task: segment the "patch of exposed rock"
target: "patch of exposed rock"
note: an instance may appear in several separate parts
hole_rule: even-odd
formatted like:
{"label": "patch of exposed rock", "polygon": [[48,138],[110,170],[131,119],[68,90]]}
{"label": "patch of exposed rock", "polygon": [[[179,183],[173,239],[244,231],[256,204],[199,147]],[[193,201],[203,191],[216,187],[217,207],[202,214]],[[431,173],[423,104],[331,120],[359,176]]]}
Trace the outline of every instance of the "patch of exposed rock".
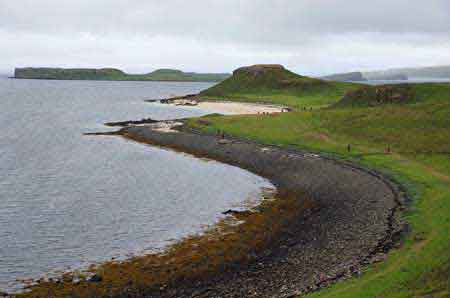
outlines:
{"label": "patch of exposed rock", "polygon": [[258,76],[266,74],[268,72],[275,70],[285,70],[285,69],[282,65],[274,64],[259,64],[257,65],[256,65],[244,67],[239,68],[234,71],[233,74],[234,75],[241,73],[245,73],[249,74],[253,76]]}
{"label": "patch of exposed rock", "polygon": [[403,104],[411,102],[415,99],[415,93],[413,89],[410,85],[404,84],[402,85],[395,85],[373,86],[366,86],[356,90],[348,92],[335,106],[337,107],[356,106],[377,106],[387,104]]}

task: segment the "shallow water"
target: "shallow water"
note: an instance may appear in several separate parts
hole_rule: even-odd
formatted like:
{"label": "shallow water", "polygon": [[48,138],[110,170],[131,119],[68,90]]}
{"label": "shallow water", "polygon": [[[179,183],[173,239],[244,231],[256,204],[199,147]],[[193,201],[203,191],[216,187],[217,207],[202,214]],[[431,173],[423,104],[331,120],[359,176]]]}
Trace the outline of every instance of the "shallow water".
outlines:
{"label": "shallow water", "polygon": [[201,230],[207,225],[216,222],[223,211],[243,204],[246,199],[257,200],[261,193],[261,187],[272,187],[268,181],[238,168],[128,141],[119,137],[86,137],[81,133],[106,130],[102,122],[144,118],[167,119],[192,116],[213,112],[196,109],[143,103],[144,99],[193,93],[212,85],[207,83],[113,82],[18,80],[0,79],[0,291],[17,289],[17,278],[39,277],[56,269],[78,268],[87,264],[162,248],[173,240]]}

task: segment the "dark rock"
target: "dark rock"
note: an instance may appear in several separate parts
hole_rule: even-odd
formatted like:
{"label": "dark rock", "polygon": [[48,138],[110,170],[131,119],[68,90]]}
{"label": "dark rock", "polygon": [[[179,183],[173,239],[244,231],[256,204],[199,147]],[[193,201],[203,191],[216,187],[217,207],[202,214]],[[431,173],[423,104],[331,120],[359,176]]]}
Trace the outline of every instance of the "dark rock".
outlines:
{"label": "dark rock", "polygon": [[146,118],[136,121],[131,121],[113,122],[109,122],[104,124],[107,126],[115,127],[116,126],[123,127],[131,125],[150,124],[159,122],[159,121],[151,119],[152,118]]}
{"label": "dark rock", "polygon": [[100,275],[96,274],[95,274],[87,280],[90,282],[101,282],[103,279]]}
{"label": "dark rock", "polygon": [[242,216],[247,216],[251,214],[251,212],[249,211],[241,211],[229,209],[229,210],[226,211],[221,214],[225,215]]}

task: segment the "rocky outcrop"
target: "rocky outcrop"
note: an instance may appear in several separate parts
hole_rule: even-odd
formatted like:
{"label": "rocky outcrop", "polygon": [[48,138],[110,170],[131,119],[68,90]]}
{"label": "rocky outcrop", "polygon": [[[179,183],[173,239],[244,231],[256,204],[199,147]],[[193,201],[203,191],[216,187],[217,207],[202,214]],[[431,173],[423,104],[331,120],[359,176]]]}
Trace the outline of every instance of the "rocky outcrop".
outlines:
{"label": "rocky outcrop", "polygon": [[151,119],[152,118],[145,118],[140,120],[135,120],[116,122],[109,122],[105,123],[106,126],[115,127],[123,127],[131,125],[137,125],[146,124],[150,124],[159,122],[159,121]]}
{"label": "rocky outcrop", "polygon": [[233,72],[233,76],[241,73],[245,73],[254,76],[258,76],[266,74],[268,72],[276,70],[281,71],[286,69],[281,65],[275,64],[260,64],[256,65],[243,67],[237,69]]}
{"label": "rocky outcrop", "polygon": [[388,104],[403,104],[412,102],[415,98],[415,93],[413,89],[410,85],[405,84],[403,85],[395,85],[373,86],[369,86],[363,87],[354,91],[348,92],[334,107],[365,106],[378,106]]}

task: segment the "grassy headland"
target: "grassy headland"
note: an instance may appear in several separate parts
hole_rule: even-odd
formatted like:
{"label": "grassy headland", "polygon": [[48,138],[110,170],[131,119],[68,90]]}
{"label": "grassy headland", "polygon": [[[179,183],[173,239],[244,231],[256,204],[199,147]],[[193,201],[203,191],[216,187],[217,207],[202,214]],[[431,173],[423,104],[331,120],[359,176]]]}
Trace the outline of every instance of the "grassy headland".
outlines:
{"label": "grassy headland", "polygon": [[179,70],[167,69],[160,69],[150,73],[144,74],[128,74],[118,69],[111,68],[95,69],[74,69],[52,68],[16,68],[15,71],[14,77],[20,79],[41,79],[64,80],[99,80],[122,81],[182,81],[205,82],[218,82],[227,78],[229,74],[225,74],[183,72]]}
{"label": "grassy headland", "polygon": [[240,68],[235,71],[231,77],[217,85],[200,93],[200,97],[207,99],[252,102],[257,102],[287,105],[297,109],[308,107],[326,106],[340,99],[347,91],[356,89],[360,85],[348,83],[331,82],[298,75],[286,69],[280,65],[255,65],[253,66]]}
{"label": "grassy headland", "polygon": [[[283,147],[298,148],[351,160],[380,171],[406,186],[413,201],[405,216],[411,228],[402,246],[391,253],[387,261],[371,266],[362,276],[310,295],[315,297],[449,297],[450,293],[450,90],[450,84],[417,84],[398,86],[368,87],[350,93],[338,104],[339,92],[330,90],[353,90],[356,86],[335,84],[329,85],[299,77],[299,81],[305,81],[315,86],[306,92],[293,92],[288,86],[285,91],[264,86],[256,93],[257,87],[251,87],[252,92],[264,97],[276,94],[274,102],[295,107],[328,103],[331,107],[310,111],[298,111],[274,116],[270,115],[211,117],[190,120],[189,126],[210,132],[219,130],[236,137],[250,139]],[[239,81],[232,78],[204,92],[205,95],[218,94],[225,89],[224,95],[247,95],[243,99],[254,99],[244,82],[241,93]],[[282,96],[283,93],[291,93],[291,97]]]}

